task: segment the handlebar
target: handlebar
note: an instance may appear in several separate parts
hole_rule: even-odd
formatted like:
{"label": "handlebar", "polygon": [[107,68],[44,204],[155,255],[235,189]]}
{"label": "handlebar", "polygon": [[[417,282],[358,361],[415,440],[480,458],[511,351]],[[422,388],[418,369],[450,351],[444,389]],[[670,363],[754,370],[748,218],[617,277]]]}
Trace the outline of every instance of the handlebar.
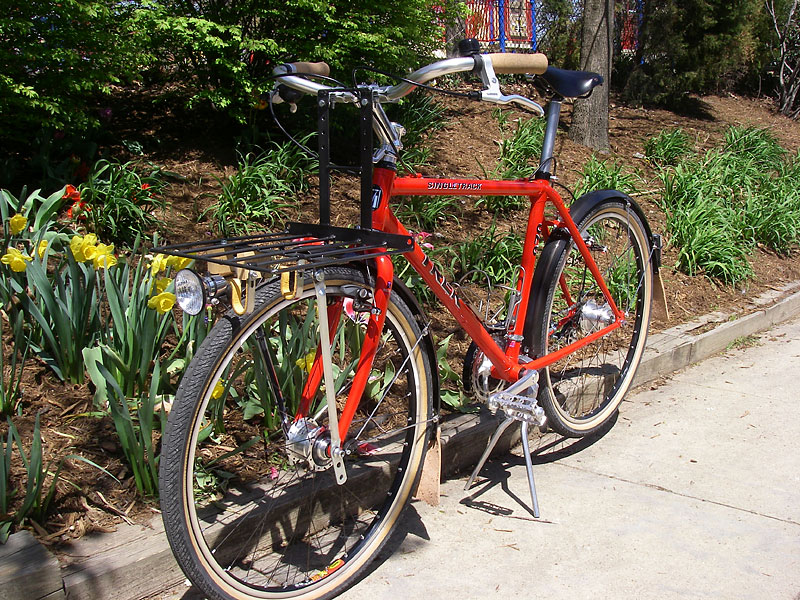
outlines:
{"label": "handlebar", "polygon": [[291,63],[286,63],[283,67],[289,67],[293,70],[287,72],[312,74],[313,75],[318,75],[326,77],[330,75],[330,67],[324,62],[293,62]]}
{"label": "handlebar", "polygon": [[529,54],[501,53],[494,53],[496,54],[485,55],[490,57],[496,73],[511,74],[534,74],[541,75],[547,70],[548,64],[548,58],[542,53]]}
{"label": "handlebar", "polygon": [[[418,69],[405,78],[411,82],[404,81],[392,86],[377,87],[377,102],[394,102],[412,92],[417,86],[442,76],[459,72],[474,71],[479,73],[486,89],[480,92],[480,100],[501,104],[517,103],[543,115],[545,110],[537,103],[523,96],[502,94],[495,73],[512,74],[544,74],[548,65],[547,57],[542,54],[526,54],[494,53],[441,60]],[[333,88],[292,74],[307,74],[328,76],[330,69],[326,63],[295,62],[282,65],[273,70],[273,74],[280,78],[279,85],[283,85],[303,93],[317,95],[320,91]],[[356,97],[348,92],[340,92],[332,95],[332,101],[345,102],[356,102]],[[272,102],[279,103],[283,100],[277,89],[271,95]]]}

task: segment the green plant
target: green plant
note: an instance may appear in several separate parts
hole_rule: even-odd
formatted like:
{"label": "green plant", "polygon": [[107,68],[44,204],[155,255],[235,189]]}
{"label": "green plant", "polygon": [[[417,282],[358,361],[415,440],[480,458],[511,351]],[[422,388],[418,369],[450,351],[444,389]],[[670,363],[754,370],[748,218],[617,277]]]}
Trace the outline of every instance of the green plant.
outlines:
{"label": "green plant", "polygon": [[496,120],[501,131],[505,131],[509,120],[510,114],[508,111],[502,109],[501,107],[497,106],[492,109],[491,114],[492,118]]}
{"label": "green plant", "polygon": [[672,130],[663,130],[656,135],[646,140],[644,144],[645,156],[654,164],[661,167],[677,164],[679,160],[690,152],[692,148],[691,141],[688,135],[681,128],[677,128]]}
{"label": "green plant", "polygon": [[739,350],[758,346],[760,343],[760,338],[756,335],[744,335],[736,338],[726,346],[726,350]]}
{"label": "green plant", "polygon": [[[782,254],[789,254],[800,241],[800,197],[795,190],[785,191],[777,188],[773,193],[748,193],[744,199],[743,210],[738,213],[740,228],[743,236],[753,245],[762,244]],[[800,184],[800,180],[794,180],[795,185]]]}
{"label": "green plant", "polygon": [[663,168],[659,175],[664,185],[663,206],[667,213],[667,224],[674,245],[680,248],[678,267],[691,274],[701,270],[709,276],[728,282],[737,282],[752,273],[745,256],[759,244],[785,254],[791,252],[800,240],[800,168],[796,159],[787,161],[785,152],[768,132],[756,128],[732,127],[727,130],[723,149],[712,149],[701,156],[686,156],[675,167]]}
{"label": "green plant", "polygon": [[[6,442],[0,441],[0,544],[5,542],[13,525],[23,523],[27,520],[42,521],[55,495],[61,472],[66,460],[79,460],[114,478],[109,472],[92,461],[77,455],[68,455],[56,462],[52,461],[45,466],[43,459],[39,414],[37,412],[35,420],[30,449],[28,455],[24,450],[21,437],[11,418],[7,416],[8,432]],[[9,514],[10,502],[19,491],[12,488],[9,470],[15,445],[26,474],[26,481],[22,498],[18,508],[13,515]],[[50,484],[45,485],[49,476]]]}
{"label": "green plant", "polygon": [[478,283],[484,282],[487,275],[493,283],[504,283],[513,282],[517,275],[517,271],[522,252],[522,239],[514,232],[506,233],[498,232],[494,223],[483,236],[478,236],[447,248],[451,255],[450,268],[455,274],[456,278],[462,281],[470,281]]}
{"label": "green plant", "polygon": [[461,208],[461,203],[457,197],[451,196],[405,196],[395,212],[404,223],[412,223],[422,230],[435,230],[450,220],[459,221],[454,213]]}
{"label": "green plant", "polygon": [[82,131],[98,124],[100,119],[90,100],[109,92],[109,84],[116,84],[136,72],[140,63],[135,52],[137,35],[130,28],[128,18],[137,5],[106,0],[83,0],[43,6],[37,3],[16,2],[5,5],[0,18],[0,63],[4,65],[0,79],[0,104],[3,108],[0,118],[0,142],[7,147],[9,142],[27,146],[35,133],[43,128],[65,132]]}
{"label": "green plant", "polygon": [[15,430],[13,426],[13,422],[8,417],[8,429],[7,438],[4,443],[0,438],[0,544],[4,544],[7,540],[14,522],[9,513],[9,508],[10,502],[13,498],[13,490],[11,489],[10,468],[13,455],[13,449]]}
{"label": "green plant", "polygon": [[[187,264],[191,262],[178,259],[155,258],[149,265],[142,259],[136,261],[130,257],[121,259],[120,264],[104,273],[104,290],[108,311],[103,320],[102,331],[96,347],[92,344],[84,345],[83,355],[98,392],[95,399],[102,406],[107,399],[103,394],[97,374],[90,366],[102,362],[120,386],[123,396],[127,398],[137,398],[147,392],[152,371],[151,365],[158,359],[167,335],[175,331],[175,318],[171,310],[175,297],[170,291],[171,280],[162,269],[171,270],[168,261],[172,264],[177,260]],[[165,301],[165,305],[156,307],[154,301],[156,297]]]}
{"label": "green plant", "polygon": [[639,178],[634,174],[625,172],[622,165],[616,162],[600,161],[594,153],[583,168],[581,181],[576,186],[574,194],[578,197],[590,191],[606,189],[614,189],[629,194],[635,194],[638,189]]}
{"label": "green plant", "polygon": [[93,345],[100,335],[101,325],[96,271],[93,267],[77,260],[71,248],[66,248],[64,255],[65,268],[58,265],[49,273],[46,261],[33,259],[26,269],[28,288],[34,292],[21,298],[21,306],[38,335],[31,336],[32,348],[61,380],[81,384],[84,380],[82,349]]}
{"label": "green plant", "polygon": [[[23,239],[37,241],[43,239],[53,226],[58,212],[64,203],[66,188],[63,188],[46,197],[40,195],[40,190],[36,190],[27,196],[24,201],[16,198],[5,189],[0,189],[0,217],[3,223],[3,246],[8,247],[12,234],[16,239]],[[16,234],[12,233],[9,222],[14,215],[20,215],[24,217],[26,222],[24,228]],[[23,189],[21,196],[25,195],[27,189]]]}
{"label": "green plant", "polygon": [[[191,264],[190,260],[157,255],[148,263],[142,257],[138,261],[131,257],[122,258],[116,268],[105,272],[104,287],[107,310],[99,343],[82,351],[85,366],[95,387],[95,404],[98,409],[110,412],[125,456],[132,470],[137,488],[145,496],[157,496],[158,460],[154,438],[156,430],[163,430],[166,418],[164,406],[172,401],[173,387],[172,378],[185,369],[198,345],[208,332],[210,325],[203,314],[191,317],[183,314],[183,327],[178,327],[171,309],[175,301],[170,274]],[[172,352],[165,349],[168,336],[173,340]],[[139,242],[134,245],[134,256]],[[158,417],[157,428],[154,416]]]}
{"label": "green plant", "polygon": [[158,496],[158,460],[153,439],[154,429],[154,413],[159,416],[159,428],[162,432],[166,424],[166,415],[163,402],[155,409],[159,402],[158,387],[161,380],[161,363],[157,358],[153,363],[149,389],[131,401],[127,398],[118,384],[114,375],[101,363],[96,363],[96,369],[102,378],[99,383],[105,388],[103,392],[107,399],[108,407],[125,457],[132,470],[137,490],[145,496]]}
{"label": "green plant", "polygon": [[130,162],[122,164],[102,159],[96,163],[86,183],[80,187],[80,194],[87,207],[85,213],[88,222],[96,235],[105,239],[131,246],[137,238],[148,233],[158,225],[157,210],[163,211],[166,205],[161,196],[164,186],[161,169],[152,167],[148,174],[140,174],[137,170],[137,164]]}
{"label": "green plant", "polygon": [[307,187],[307,174],[316,167],[314,162],[306,156],[292,142],[286,142],[260,154],[251,153],[240,155],[237,171],[224,180],[218,179],[221,189],[218,200],[206,212],[212,215],[221,234],[225,236],[246,234],[256,228],[260,230],[264,226],[271,227],[283,221],[284,210],[294,205],[294,200],[286,200]]}
{"label": "green plant", "polygon": [[[518,179],[531,177],[536,171],[544,137],[544,120],[536,118],[530,119],[518,119],[516,127],[512,136],[504,138],[500,143],[500,156],[497,166],[487,176],[494,179]],[[504,215],[525,205],[525,198],[518,196],[486,196],[479,199],[476,205],[486,207],[493,215]],[[500,111],[497,115],[502,130],[506,127],[507,118]]]}
{"label": "green plant", "polygon": [[[436,298],[430,286],[424,280],[411,266],[409,262],[404,260],[395,265],[395,277],[406,285],[417,299],[426,304],[430,305],[435,302]],[[432,241],[436,236],[427,232],[420,232],[414,234],[415,240],[424,250],[429,259],[436,264],[437,268],[444,268],[444,274],[447,278],[452,280],[452,273],[443,262],[450,253],[450,247],[435,245]]]}
{"label": "green plant", "polygon": [[780,168],[787,151],[782,148],[775,137],[766,129],[749,126],[732,126],[726,131],[724,150],[736,154],[736,162],[740,164],[744,162],[753,164],[759,168],[771,170]]}
{"label": "green plant", "polygon": [[671,234],[671,244],[678,249],[677,266],[691,276],[701,272],[708,276],[730,284],[734,284],[752,275],[752,269],[747,259],[748,252],[736,226],[736,215],[732,207],[714,199],[708,199],[702,202],[690,205],[680,205],[667,209],[667,227]]}
{"label": "green plant", "polygon": [[415,173],[418,167],[428,164],[431,154],[431,150],[427,143],[434,134],[444,128],[447,123],[444,115],[446,107],[429,94],[416,93],[401,102],[392,118],[400,123],[405,129],[405,133],[402,139],[404,149],[401,154],[401,165],[408,173]]}
{"label": "green plant", "polygon": [[[20,386],[30,346],[27,342],[24,330],[24,314],[19,311],[12,311],[9,315],[12,332],[9,364],[7,370],[5,362],[4,352],[0,349],[0,415],[10,415],[14,413],[22,396],[22,392]],[[5,319],[0,324],[1,338],[5,338]]]}
{"label": "green plant", "polygon": [[333,72],[347,72],[359,65],[369,65],[401,74],[422,57],[430,56],[439,43],[440,28],[431,16],[430,4],[424,0],[403,0],[382,6],[378,14],[372,4],[310,2],[303,0],[266,1],[258,0],[243,0],[235,5],[204,1],[187,4],[178,0],[153,0],[139,3],[133,17],[133,28],[147,34],[140,36],[144,60],[151,67],[145,71],[148,78],[168,80],[185,88],[191,107],[206,102],[243,124],[252,111],[255,83],[277,64],[295,59],[327,61]]}
{"label": "green plant", "polygon": [[538,167],[538,162],[531,163],[531,160],[538,158],[541,154],[544,136],[545,120],[539,118],[523,119],[519,118],[516,128],[512,136],[503,140],[500,144],[500,157],[497,172],[500,179],[510,179],[527,178],[533,175]]}
{"label": "green plant", "polygon": [[452,368],[447,359],[447,355],[453,334],[452,334],[438,342],[436,353],[437,363],[440,379],[440,398],[449,409],[460,412],[469,412],[471,409],[469,398],[463,389],[462,377]]}
{"label": "green plant", "polygon": [[760,12],[763,13],[763,4],[759,2],[726,3],[715,0],[663,0],[659,2],[643,3],[643,13],[638,33],[637,46],[633,54],[619,53],[620,59],[617,65],[618,81],[624,83],[624,95],[629,102],[665,105],[674,108],[685,108],[697,104],[687,93],[715,90],[734,80],[752,64],[760,45],[754,38],[758,33]]}

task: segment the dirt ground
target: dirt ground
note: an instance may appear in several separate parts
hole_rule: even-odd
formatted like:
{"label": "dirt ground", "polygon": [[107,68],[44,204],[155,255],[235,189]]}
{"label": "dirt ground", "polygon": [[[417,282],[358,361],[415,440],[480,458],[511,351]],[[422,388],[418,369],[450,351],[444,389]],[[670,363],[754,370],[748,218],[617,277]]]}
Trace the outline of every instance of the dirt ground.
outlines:
{"label": "dirt ground", "polygon": [[[46,520],[32,525],[37,536],[46,544],[57,545],[92,531],[106,531],[122,520],[144,520],[157,511],[157,503],[137,498],[133,478],[126,466],[111,421],[87,415],[92,409],[89,386],[64,386],[35,360],[29,360],[24,378],[24,415],[13,419],[23,437],[30,440],[35,412],[40,413],[45,461],[56,461],[69,454],[82,455],[107,469],[118,481],[77,460],[66,460],[54,505]],[[698,99],[698,115],[682,116],[666,111],[613,105],[610,114],[610,152],[601,157],[620,161],[642,178],[642,192],[637,196],[655,232],[663,232],[665,218],[659,207],[660,191],[653,169],[643,157],[643,142],[663,129],[681,127],[694,138],[699,149],[709,147],[722,138],[724,130],[732,123],[767,127],[792,154],[800,148],[800,124],[775,113],[771,101],[713,96]],[[214,236],[210,222],[198,218],[213,201],[219,178],[233,171],[233,153],[214,144],[202,135],[188,136],[182,144],[167,144],[145,158],[175,175],[167,189],[169,208],[164,217],[166,231],[173,242]],[[723,286],[701,276],[692,278],[672,270],[677,252],[668,245],[664,252],[662,272],[671,319],[654,322],[654,330],[664,329],[713,311],[740,311],[749,299],[786,282],[800,280],[800,263],[797,253],[787,259],[759,249],[752,257],[755,276],[737,287]],[[498,160],[501,132],[489,106],[445,98],[447,126],[429,141],[434,151],[430,166],[421,169],[427,176],[481,177]],[[481,235],[492,226],[492,216],[475,205],[476,198],[467,198],[438,234],[435,243],[445,244]],[[566,134],[570,110],[567,105],[556,149],[559,181],[571,188],[591,151],[570,141]],[[340,177],[336,182],[341,198],[333,204],[336,223],[352,224],[358,182]],[[316,201],[312,193],[302,199],[300,214],[287,216],[290,220],[313,220]],[[455,323],[433,312],[437,340],[456,330]],[[526,221],[523,210],[497,222],[500,229],[511,229]],[[141,127],[144,121],[132,113],[120,127]],[[458,339],[453,346],[453,353],[463,352],[468,340]],[[21,466],[16,459],[12,471],[19,478]],[[158,136],[157,128],[140,135]],[[6,435],[6,424],[2,424],[0,434]],[[512,119],[523,114],[512,111]]]}

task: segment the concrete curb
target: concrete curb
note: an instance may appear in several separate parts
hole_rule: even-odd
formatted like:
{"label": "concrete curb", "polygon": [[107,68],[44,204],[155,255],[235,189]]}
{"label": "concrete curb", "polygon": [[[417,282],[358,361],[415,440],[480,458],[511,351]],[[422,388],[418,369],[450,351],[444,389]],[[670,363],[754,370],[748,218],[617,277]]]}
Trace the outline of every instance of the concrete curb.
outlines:
{"label": "concrete curb", "polygon": [[[123,525],[113,534],[89,535],[71,544],[68,550],[69,564],[59,566],[58,561],[26,531],[14,534],[4,546],[0,546],[0,600],[54,600],[62,598],[94,600],[130,600],[148,597],[179,584],[184,578],[173,558],[164,533],[160,518],[154,518],[149,526]],[[767,329],[800,313],[800,280],[765,294],[754,301],[755,311],[742,317],[724,313],[714,313],[651,336],[635,381],[636,385],[642,385],[720,352],[736,340]],[[476,464],[499,420],[484,410],[476,414],[451,416],[442,425],[442,469],[445,476]],[[511,428],[497,446],[496,453],[506,452],[519,441],[518,428]]]}

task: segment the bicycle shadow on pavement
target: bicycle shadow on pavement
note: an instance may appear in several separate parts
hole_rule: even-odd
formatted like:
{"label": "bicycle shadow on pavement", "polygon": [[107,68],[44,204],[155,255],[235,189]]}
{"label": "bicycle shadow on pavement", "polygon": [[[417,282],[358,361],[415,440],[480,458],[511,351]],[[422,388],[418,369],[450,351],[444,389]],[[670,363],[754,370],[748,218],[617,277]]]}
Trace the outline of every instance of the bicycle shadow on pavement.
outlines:
{"label": "bicycle shadow on pavement", "polygon": [[[515,466],[525,467],[525,457],[510,453],[497,457],[490,458],[482,469],[472,488],[459,503],[465,507],[492,515],[550,524],[548,520],[534,517],[527,488],[527,480],[516,472],[514,488],[525,491],[520,495],[511,490],[509,483],[511,475],[509,468]],[[407,507],[383,549],[353,583],[355,585],[367,578],[402,547],[405,552],[410,552],[431,539],[420,514],[413,503]],[[582,451],[601,439],[610,431],[617,419],[617,414],[597,433],[581,438],[567,438],[551,432],[543,434],[531,433],[532,462],[534,466],[554,462]],[[524,509],[525,515],[514,514],[515,508],[499,505],[480,498],[498,485],[512,501]],[[203,600],[204,596],[192,586],[181,596],[179,600]]]}
{"label": "bicycle shadow on pavement", "polygon": [[[418,546],[431,539],[419,513],[412,504],[406,508],[397,526],[390,536],[386,544],[376,557],[351,585],[356,585],[361,581],[367,578],[402,546],[406,552],[414,550]],[[178,600],[205,600],[205,596],[195,587],[190,587]]]}
{"label": "bicycle shadow on pavement", "polygon": [[[510,467],[518,466],[525,467],[525,457],[510,453],[502,456],[489,459],[484,466],[470,489],[464,492],[470,494],[460,501],[461,505],[495,516],[502,516],[519,519],[534,520],[545,523],[550,521],[534,517],[529,494],[523,494],[524,499],[510,489],[509,482],[511,475]],[[619,413],[615,413],[613,417],[596,433],[580,438],[568,438],[552,432],[544,433],[535,433],[530,436],[532,462],[533,466],[551,463],[581,452],[603,438],[613,427],[617,420]],[[479,499],[498,485],[507,496],[528,514],[520,516],[514,514],[514,509]],[[527,479],[523,478],[514,486],[527,491]]]}

